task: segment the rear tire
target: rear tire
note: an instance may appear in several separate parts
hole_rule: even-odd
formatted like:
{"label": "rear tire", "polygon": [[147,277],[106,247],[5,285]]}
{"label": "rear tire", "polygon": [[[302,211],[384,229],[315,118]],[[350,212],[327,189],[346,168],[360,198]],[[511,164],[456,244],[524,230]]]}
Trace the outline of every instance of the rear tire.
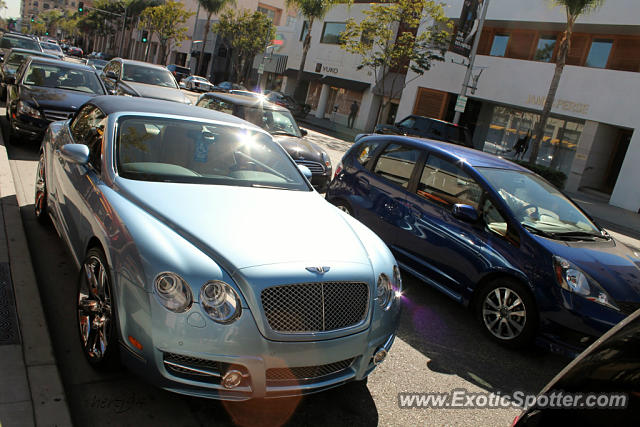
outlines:
{"label": "rear tire", "polygon": [[488,283],[480,290],[475,301],[475,312],[480,325],[488,336],[500,344],[514,348],[522,348],[532,344],[537,331],[539,317],[534,298],[530,290],[520,282],[507,278],[498,278]]}

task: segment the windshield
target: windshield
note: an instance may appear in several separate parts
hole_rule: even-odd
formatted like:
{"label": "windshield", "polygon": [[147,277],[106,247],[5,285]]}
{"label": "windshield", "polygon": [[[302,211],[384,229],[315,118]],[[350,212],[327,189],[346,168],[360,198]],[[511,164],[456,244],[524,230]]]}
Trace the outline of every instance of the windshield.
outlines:
{"label": "windshield", "polygon": [[97,59],[90,59],[92,60],[88,60],[88,65],[92,65],[93,66],[97,69],[103,69],[108,62],[109,61]]}
{"label": "windshield", "polygon": [[52,43],[41,43],[42,48],[45,49],[55,51],[62,53],[62,49],[56,44]]}
{"label": "windshield", "polygon": [[123,81],[131,81],[133,82],[147,84],[173,88],[178,88],[170,72],[166,69],[155,68],[146,66],[130,64],[124,64],[124,70],[122,78]]}
{"label": "windshield", "polygon": [[585,215],[580,212],[574,204],[555,188],[533,173],[523,171],[478,167],[478,171],[491,185],[499,194],[506,203],[516,219],[529,229],[534,231],[538,230],[551,236],[564,233],[591,234],[595,236],[602,236],[600,230]]}
{"label": "windshield", "polygon": [[32,63],[25,74],[23,84],[44,87],[64,89],[96,94],[104,94],[103,88],[100,84],[95,72],[77,69],[73,69],[54,65]]}
{"label": "windshield", "polygon": [[[289,111],[284,110],[280,111],[265,109],[259,106],[257,107],[244,107],[244,113],[238,116],[266,130],[273,135],[288,135],[297,137],[301,137],[300,131],[294,119]],[[239,106],[241,113],[243,109]]]}
{"label": "windshield", "polygon": [[125,117],[119,121],[116,149],[117,166],[119,174],[123,177],[137,180],[222,185],[264,187],[304,191],[311,191],[295,165],[283,149],[266,134],[224,125],[150,117]]}
{"label": "windshield", "polygon": [[16,37],[4,36],[0,42],[0,48],[18,48],[42,51],[38,42],[32,39]]}

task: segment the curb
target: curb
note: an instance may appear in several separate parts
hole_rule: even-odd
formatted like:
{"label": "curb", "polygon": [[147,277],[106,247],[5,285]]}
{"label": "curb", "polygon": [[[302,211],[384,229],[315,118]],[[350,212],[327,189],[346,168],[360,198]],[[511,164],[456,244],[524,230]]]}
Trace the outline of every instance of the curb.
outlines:
{"label": "curb", "polygon": [[[9,161],[4,141],[0,146],[0,193],[2,200],[1,206],[7,245],[10,270],[15,296],[19,327],[22,339],[22,352],[33,409],[33,420],[36,426],[72,426],[71,418],[45,318],[20,211],[20,202],[25,203],[23,194],[16,191],[16,187],[14,169]],[[9,419],[7,425],[16,424]],[[0,387],[5,387],[9,384],[0,384]]]}

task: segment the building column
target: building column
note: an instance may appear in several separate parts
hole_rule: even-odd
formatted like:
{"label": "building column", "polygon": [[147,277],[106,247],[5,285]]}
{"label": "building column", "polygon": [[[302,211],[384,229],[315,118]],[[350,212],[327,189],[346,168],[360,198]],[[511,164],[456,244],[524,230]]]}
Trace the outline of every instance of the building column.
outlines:
{"label": "building column", "polygon": [[330,87],[326,84],[322,84],[321,91],[315,115],[316,117],[321,119],[324,118],[324,114],[326,109],[329,93]]}

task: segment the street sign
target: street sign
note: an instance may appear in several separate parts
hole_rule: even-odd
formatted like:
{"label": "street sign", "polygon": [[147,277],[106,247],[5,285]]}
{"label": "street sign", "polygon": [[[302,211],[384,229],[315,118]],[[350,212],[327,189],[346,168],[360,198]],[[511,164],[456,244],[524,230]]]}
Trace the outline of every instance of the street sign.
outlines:
{"label": "street sign", "polygon": [[261,63],[258,68],[258,74],[263,74],[264,72],[264,63]]}
{"label": "street sign", "polygon": [[458,96],[455,107],[455,111],[458,112],[462,113],[465,111],[467,100],[468,99],[466,96],[458,95]]}

